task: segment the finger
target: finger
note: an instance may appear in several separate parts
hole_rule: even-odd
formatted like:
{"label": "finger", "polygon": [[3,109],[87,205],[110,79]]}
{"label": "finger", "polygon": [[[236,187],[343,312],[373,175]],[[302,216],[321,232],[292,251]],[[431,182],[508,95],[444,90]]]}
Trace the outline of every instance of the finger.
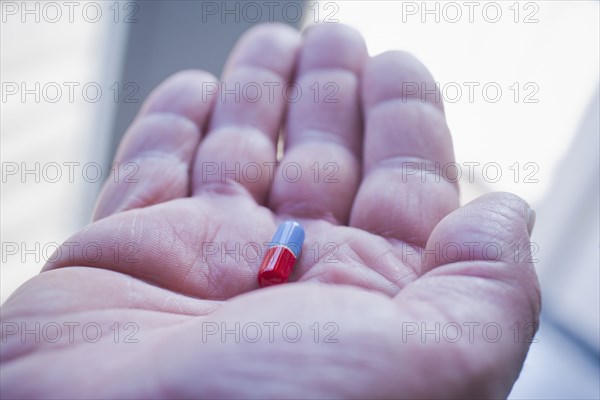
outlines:
{"label": "finger", "polygon": [[258,208],[252,197],[220,196],[216,202],[214,196],[198,196],[189,198],[178,199],[148,207],[122,212],[92,223],[70,237],[49,258],[44,271],[75,266],[100,268],[118,272],[175,292],[203,299],[223,300],[258,288],[257,274],[264,254],[264,243],[268,243],[276,228],[270,212],[264,208]]}
{"label": "finger", "polygon": [[[455,262],[482,260],[493,262],[501,261],[509,263],[520,262],[520,256],[515,251],[516,244],[527,250],[529,242],[529,235],[532,231],[535,220],[535,214],[523,200],[516,196],[508,193],[492,193],[479,198],[458,209],[444,218],[434,229],[428,241],[422,256],[423,264],[423,274],[439,266]],[[504,247],[511,246],[512,250]]]}
{"label": "finger", "polygon": [[360,178],[361,137],[362,127],[359,98],[359,75],[367,56],[366,46],[360,34],[349,27],[334,24],[317,26],[308,30],[300,58],[297,76],[298,100],[290,105],[285,140],[285,154],[278,167],[270,196],[270,207],[280,213],[311,218],[325,218],[335,222],[346,223]]}
{"label": "finger", "polygon": [[196,158],[193,177],[194,186],[193,192],[197,194],[205,190],[220,190],[224,187],[244,188],[243,193],[248,193],[260,203],[264,203],[270,187],[272,172],[276,159],[276,144],[286,105],[283,97],[284,89],[292,75],[300,40],[298,32],[284,25],[268,24],[251,29],[240,40],[233,51],[225,69],[219,96],[212,118],[208,135],[200,146]]}
{"label": "finger", "polygon": [[454,161],[451,138],[444,116],[439,92],[431,75],[421,63],[410,55],[400,52],[389,52],[368,60],[363,76],[362,92],[365,117],[365,129],[363,179],[354,202],[350,225],[378,234],[420,246],[424,245],[431,231],[441,218],[458,206],[458,191],[448,174],[455,170],[451,168]]}
{"label": "finger", "polygon": [[144,207],[189,195],[189,178],[190,166],[211,108],[214,97],[211,93],[207,93],[207,85],[214,84],[215,78],[203,71],[184,71],[173,76],[156,88],[146,101],[137,117],[126,133],[119,147],[113,166],[113,170],[106,182],[99,197],[94,214],[94,221],[125,210]]}
{"label": "finger", "polygon": [[[527,249],[532,222],[532,212],[524,201],[512,194],[496,193],[484,196],[451,213],[436,226],[427,244],[429,252],[426,269],[435,268],[404,288],[395,299],[403,322],[403,347],[414,353],[410,359],[422,361],[410,364],[415,376],[430,370],[431,362],[438,366],[434,380],[444,392],[427,392],[429,397],[435,398],[450,393],[486,398],[506,397],[518,375],[534,333],[537,329],[540,310],[540,290],[529,252],[523,251],[515,258],[515,243],[523,250]],[[447,250],[461,248],[460,252]]]}

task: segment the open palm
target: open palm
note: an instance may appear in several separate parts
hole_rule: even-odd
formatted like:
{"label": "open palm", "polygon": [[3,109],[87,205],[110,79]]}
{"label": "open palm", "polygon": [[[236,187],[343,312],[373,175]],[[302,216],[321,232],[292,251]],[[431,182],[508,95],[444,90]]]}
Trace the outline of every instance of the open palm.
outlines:
{"label": "open palm", "polygon": [[[222,84],[203,71],[185,71],[169,79],[153,92],[124,138],[116,158],[120,173],[106,183],[97,205],[94,222],[68,240],[40,275],[23,285],[2,307],[2,397],[115,397],[154,398],[177,397],[370,397],[425,397],[506,396],[519,373],[540,311],[539,287],[529,258],[514,248],[526,249],[534,218],[526,203],[512,194],[489,194],[459,209],[457,185],[445,173],[453,159],[451,139],[432,76],[414,57],[395,51],[369,59],[361,35],[341,25],[311,27],[304,36],[282,25],[263,25],[249,31],[239,42],[226,65]],[[259,290],[256,276],[265,246],[281,221],[292,218],[302,223],[307,233],[304,247],[289,284]],[[285,152],[277,167],[277,142],[283,124]],[[33,330],[37,322],[40,334],[22,335],[23,327]]]}

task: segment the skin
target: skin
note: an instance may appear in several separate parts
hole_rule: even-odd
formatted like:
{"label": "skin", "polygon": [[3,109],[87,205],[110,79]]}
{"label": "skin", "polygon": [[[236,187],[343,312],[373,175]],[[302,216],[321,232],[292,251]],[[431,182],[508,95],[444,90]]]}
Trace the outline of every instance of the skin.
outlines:
{"label": "skin", "polygon": [[[250,29],[241,39],[228,60],[222,79],[232,88],[236,82],[277,83],[272,100],[265,94],[255,102],[214,93],[216,79],[204,71],[184,71],[168,79],[151,94],[124,137],[115,160],[122,166],[120,180],[108,179],[99,197],[92,223],[71,237],[55,255],[40,274],[21,286],[2,306],[1,392],[3,398],[165,398],[169,397],[424,398],[506,397],[521,370],[540,311],[540,292],[534,269],[525,252],[514,253],[514,242],[526,250],[535,216],[523,199],[507,193],[491,193],[459,208],[457,184],[429,173],[424,183],[413,165],[453,162],[452,142],[440,101],[404,90],[402,82],[434,83],[424,65],[407,53],[390,52],[371,58],[359,33],[338,24],[315,26],[302,35],[287,27],[271,24]],[[302,255],[288,284],[259,289],[257,282],[261,248],[247,244],[268,242],[280,222],[292,218],[302,223],[307,233]],[[298,181],[276,168],[270,178],[269,164],[276,161],[277,136],[283,128],[285,149],[281,165],[298,162],[302,175]],[[236,179],[232,172],[223,179],[211,167],[242,168],[254,161],[263,171],[259,180],[255,168]],[[63,333],[51,344],[57,330],[49,329],[38,337],[11,332],[14,326],[32,328],[60,325]],[[285,101],[281,87],[292,80],[304,90],[298,102]],[[334,83],[336,102],[324,102],[327,83]],[[80,251],[88,243],[102,250],[97,259]],[[334,163],[336,181],[327,181],[325,163]],[[97,342],[95,328],[82,333],[85,323],[95,323],[103,330]],[[296,328],[282,332],[286,322],[299,325],[303,335],[296,341]],[[129,162],[138,166],[134,183],[123,178],[131,171]],[[316,83],[322,91],[316,98],[310,86]],[[315,162],[319,163],[320,177],[313,175]],[[71,339],[66,323],[74,326]]]}

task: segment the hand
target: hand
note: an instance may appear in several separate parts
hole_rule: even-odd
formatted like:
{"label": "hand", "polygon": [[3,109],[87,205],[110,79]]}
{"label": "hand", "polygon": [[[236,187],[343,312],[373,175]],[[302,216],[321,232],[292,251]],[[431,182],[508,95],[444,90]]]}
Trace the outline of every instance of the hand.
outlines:
{"label": "hand", "polygon": [[[541,309],[537,278],[528,258],[511,250],[515,243],[525,248],[534,218],[526,202],[510,194],[488,194],[460,208],[457,185],[441,173],[421,173],[453,161],[452,143],[441,103],[432,95],[407,89],[407,82],[434,88],[433,78],[420,62],[403,52],[390,52],[369,59],[363,39],[352,29],[335,24],[310,28],[303,37],[288,27],[264,24],[245,34],[229,57],[221,85],[205,71],[185,71],[170,78],[152,93],[123,139],[115,160],[121,167],[119,179],[109,179],[100,194],[93,222],[67,241],[40,274],[19,288],[2,308],[2,397],[115,397],[154,398],[187,397],[354,397],[506,397],[522,366]],[[257,276],[261,253],[282,220],[296,218],[306,229],[306,242],[290,283],[259,290]],[[285,152],[278,168],[273,168],[281,125],[285,124]],[[34,330],[39,322],[38,334],[23,335],[23,328]],[[138,173],[125,180],[134,165]]]}

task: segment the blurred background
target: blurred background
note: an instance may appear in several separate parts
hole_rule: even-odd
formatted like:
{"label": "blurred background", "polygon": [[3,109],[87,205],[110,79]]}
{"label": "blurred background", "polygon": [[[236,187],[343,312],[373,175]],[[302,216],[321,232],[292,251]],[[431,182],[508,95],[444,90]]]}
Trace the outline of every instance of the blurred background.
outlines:
{"label": "blurred background", "polygon": [[489,191],[511,191],[526,199],[537,211],[537,222],[532,239],[535,264],[542,283],[544,306],[541,327],[510,398],[517,399],[600,398],[600,256],[599,210],[600,198],[599,3],[595,1],[456,1],[307,1],[103,1],[91,2],[1,1],[0,58],[1,101],[0,106],[2,179],[1,188],[1,238],[0,301],[4,301],[22,282],[37,274],[56,246],[89,221],[95,198],[103,181],[109,177],[112,156],[121,136],[150,90],[172,73],[186,68],[201,68],[218,75],[231,48],[241,33],[257,23],[278,21],[302,28],[315,23],[343,23],[353,25],[365,36],[371,56],[390,49],[410,50],[430,68],[442,92],[461,176],[462,203]]}

